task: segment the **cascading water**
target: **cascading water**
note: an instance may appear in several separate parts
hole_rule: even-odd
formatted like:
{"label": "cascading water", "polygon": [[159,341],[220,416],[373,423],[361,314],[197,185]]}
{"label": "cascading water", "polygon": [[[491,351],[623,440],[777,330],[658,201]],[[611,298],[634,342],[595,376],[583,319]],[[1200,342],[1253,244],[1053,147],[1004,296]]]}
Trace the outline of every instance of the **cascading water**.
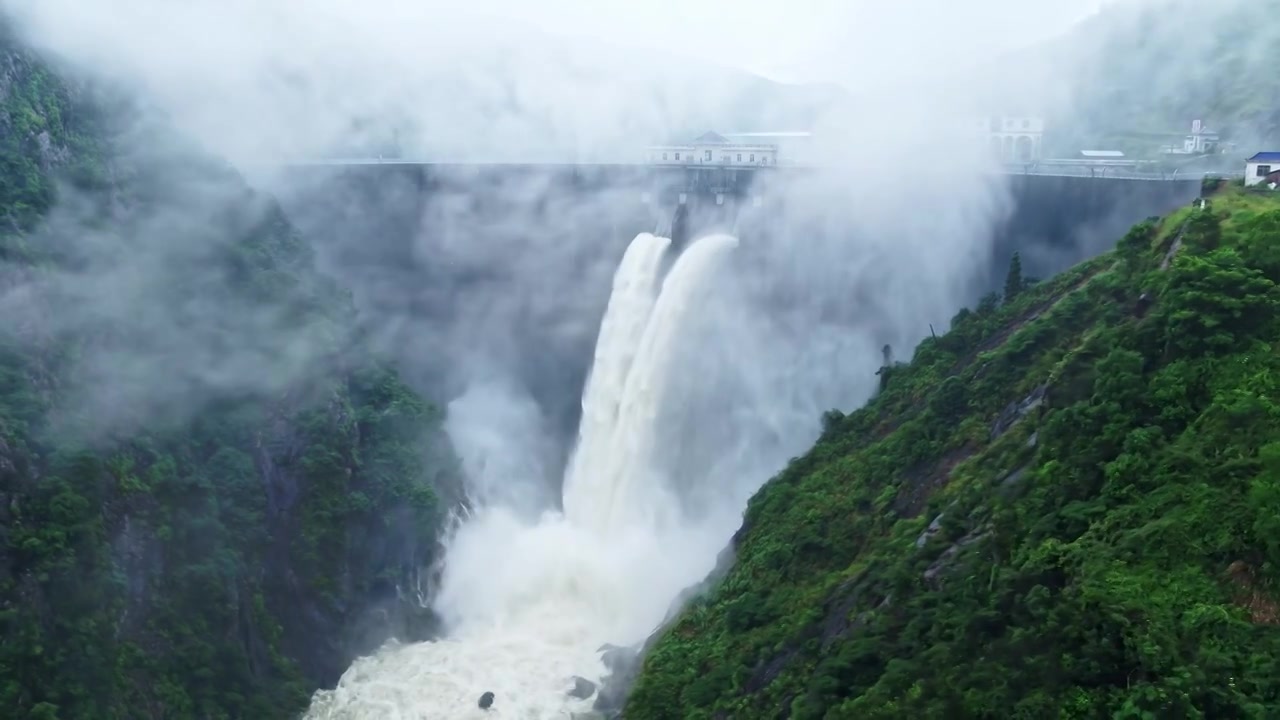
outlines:
{"label": "cascading water", "polygon": [[600,515],[603,486],[601,469],[607,460],[633,361],[640,346],[656,298],[662,262],[672,240],[646,233],[638,236],[628,248],[615,275],[612,292],[600,330],[593,363],[583,396],[578,442],[565,476],[563,499],[566,514],[572,522],[585,523]]}
{"label": "cascading water", "polygon": [[[714,270],[722,256],[737,245],[737,238],[725,235],[714,235],[697,242],[683,254],[664,284],[661,295],[640,340],[634,366],[627,376],[611,438],[592,449],[593,464],[577,466],[567,480],[575,493],[583,495],[590,505],[579,517],[570,511],[570,519],[604,531],[634,524],[660,530],[666,528],[678,511],[655,464],[655,435],[658,413],[664,402],[666,385],[673,371],[674,347],[679,338],[686,317],[706,276]],[[566,506],[572,498],[566,495]]]}
{"label": "cascading water", "polygon": [[[656,628],[679,591],[704,577],[712,567],[716,550],[726,539],[723,526],[681,526],[678,510],[658,471],[654,428],[674,366],[671,358],[693,300],[738,240],[724,235],[700,239],[681,255],[657,293],[658,275],[670,240],[645,233],[634,239],[617,271],[584,398],[579,442],[565,477],[564,513],[549,509],[534,523],[501,504],[481,505],[447,542],[445,569],[435,607],[447,624],[447,638],[434,642],[391,646],[353,663],[334,690],[318,692],[306,717],[314,720],[363,719],[464,720],[474,718],[562,719],[589,708],[592,701],[572,699],[566,693],[576,675],[598,683],[606,671],[599,654],[602,643],[637,643]],[[492,708],[482,711],[476,701],[487,690],[497,695]]]}

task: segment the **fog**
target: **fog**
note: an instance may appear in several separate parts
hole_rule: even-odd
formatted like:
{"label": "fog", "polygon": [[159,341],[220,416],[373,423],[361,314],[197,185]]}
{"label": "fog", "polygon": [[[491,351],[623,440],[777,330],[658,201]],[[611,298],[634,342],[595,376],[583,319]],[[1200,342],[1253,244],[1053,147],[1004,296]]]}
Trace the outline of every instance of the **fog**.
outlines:
{"label": "fog", "polygon": [[[85,0],[5,0],[31,38],[77,64],[134,87],[216,154],[244,163],[281,156],[303,156],[387,140],[388,131],[398,129],[407,148],[439,158],[516,160],[520,158],[585,159],[620,153],[632,159],[632,147],[698,120],[727,119],[724,109],[759,82],[745,70],[776,71],[792,81],[838,84],[847,91],[882,88],[974,64],[1054,35],[1095,8],[1097,0],[1044,3],[991,0],[962,7],[940,0],[893,3],[810,0],[802,9],[768,0],[631,3],[524,3],[511,0],[468,2],[385,0],[370,3],[230,0],[89,2]],[[754,108],[740,123],[787,113],[769,108]]]}
{"label": "fog", "polygon": [[[226,161],[255,187],[279,197],[327,276],[351,292],[369,349],[391,353],[414,386],[448,408],[447,428],[469,477],[467,519],[453,536],[437,606],[453,630],[446,642],[389,650],[365,662],[315,716],[349,717],[389,706],[463,718],[445,699],[469,702],[495,682],[519,689],[533,713],[560,709],[560,682],[569,672],[600,680],[599,642],[639,643],[667,614],[676,592],[707,575],[753,491],[816,440],[822,411],[854,409],[872,394],[885,343],[904,359],[919,340],[946,323],[988,280],[993,228],[1010,212],[1011,198],[972,122],[1008,107],[1061,106],[1059,85],[1028,82],[1014,99],[993,91],[983,67],[1064,31],[1097,9],[1098,2],[809,2],[583,3],[198,0],[4,0],[24,37],[74,70],[136,98],[140,118],[173,128],[188,143],[176,165],[200,152]],[[669,225],[673,207],[646,206],[627,179],[467,173],[433,184],[412,172],[282,169],[284,162],[386,154],[442,162],[637,162],[647,145],[684,140],[699,132],[813,129],[813,173],[752,188],[766,200],[735,219],[740,242],[682,280],[680,307],[653,316],[677,318],[643,403],[655,450],[641,462],[655,490],[673,490],[684,523],[662,531],[621,521],[599,538],[561,517],[561,484],[616,266],[633,236]],[[224,190],[187,185],[177,189],[179,219],[146,215],[131,224],[130,254],[39,282],[76,291],[59,324],[93,323],[95,312],[134,318],[140,340],[114,356],[85,360],[86,388],[135,388],[137,414],[199,412],[191,393],[277,390],[308,374],[334,343],[272,308],[200,293],[201,226],[230,212]],[[243,326],[234,346],[202,334],[205,322],[230,310]],[[81,414],[106,422],[120,398],[91,393]],[[156,155],[155,135],[133,131],[122,139],[130,152]],[[19,282],[3,298],[10,309],[32,289]],[[55,217],[82,220],[92,212],[66,205]],[[172,303],[176,286],[198,294],[187,304]],[[1060,61],[1051,76],[1070,75],[1072,64]],[[479,673],[497,661],[501,674]]]}

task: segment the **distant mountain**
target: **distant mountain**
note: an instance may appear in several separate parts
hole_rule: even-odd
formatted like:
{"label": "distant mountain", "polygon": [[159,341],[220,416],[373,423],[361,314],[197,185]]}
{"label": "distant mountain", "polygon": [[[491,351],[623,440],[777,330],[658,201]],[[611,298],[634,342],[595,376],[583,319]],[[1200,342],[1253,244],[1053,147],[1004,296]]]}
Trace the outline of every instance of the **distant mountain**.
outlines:
{"label": "distant mountain", "polygon": [[1076,37],[1095,40],[1096,50],[1086,54],[1077,95],[1080,101],[1079,117],[1095,132],[1184,130],[1196,118],[1240,141],[1280,140],[1280,2],[1273,0],[1217,0],[1212,3],[1171,0],[1165,3],[1101,15],[1080,28]]}
{"label": "distant mountain", "polygon": [[1030,106],[1048,114],[1052,127],[1046,141],[1058,149],[1077,150],[1087,145],[1114,147],[1135,152],[1148,151],[1187,133],[1196,118],[1238,145],[1243,155],[1263,145],[1280,145],[1280,0],[1219,0],[1209,3],[1186,0],[1158,0],[1150,2],[1114,4],[1050,43],[1007,56],[981,70],[990,80],[994,105]]}

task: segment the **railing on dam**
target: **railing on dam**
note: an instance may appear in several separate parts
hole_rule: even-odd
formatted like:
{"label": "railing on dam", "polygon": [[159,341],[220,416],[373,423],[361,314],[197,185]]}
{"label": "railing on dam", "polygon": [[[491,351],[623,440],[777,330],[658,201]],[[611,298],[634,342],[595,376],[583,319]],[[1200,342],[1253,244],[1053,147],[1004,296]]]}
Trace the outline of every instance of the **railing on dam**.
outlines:
{"label": "railing on dam", "polygon": [[1163,168],[1149,164],[1096,162],[1065,160],[1056,160],[1022,165],[1010,164],[1003,166],[1002,173],[1008,175],[1028,175],[1062,177],[1076,177],[1154,181],[1181,181],[1205,179],[1237,179],[1243,177],[1243,172],[1227,172],[1196,170],[1188,170],[1184,168]]}
{"label": "railing on dam", "polygon": [[[613,162],[580,162],[566,163],[544,162],[460,162],[373,157],[369,158],[356,157],[296,160],[285,162],[284,166],[303,167],[353,167],[386,166],[494,169],[501,168],[524,169],[539,168],[554,169],[559,168],[652,170],[703,173],[710,171],[742,171],[754,173],[777,173],[819,171],[824,166],[795,163],[781,163],[777,165],[745,168],[712,166]],[[1028,175],[1054,177],[1075,177],[1156,181],[1182,181],[1202,179],[1237,179],[1243,176],[1243,172],[1229,172],[1194,170],[1179,168],[1159,168],[1149,164],[1064,160],[1046,160],[1028,164],[1007,164],[1000,166],[997,172],[1004,175]]]}

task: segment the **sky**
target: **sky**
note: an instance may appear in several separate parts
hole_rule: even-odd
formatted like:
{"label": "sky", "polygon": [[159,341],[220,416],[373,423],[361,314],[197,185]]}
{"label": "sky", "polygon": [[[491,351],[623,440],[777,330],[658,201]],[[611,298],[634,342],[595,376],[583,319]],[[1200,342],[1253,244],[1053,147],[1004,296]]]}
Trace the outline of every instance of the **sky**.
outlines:
{"label": "sky", "polygon": [[[800,122],[786,118],[785,102],[762,102],[743,73],[720,73],[716,68],[742,70],[785,82],[835,84],[856,93],[881,92],[896,104],[925,99],[928,112],[937,108],[937,92],[925,98],[911,88],[1065,32],[1104,3],[1133,3],[1141,0],[545,0],[114,0],[0,0],[31,39],[81,68],[136,89],[212,152],[242,164],[262,158],[322,156],[336,146],[381,146],[395,124],[400,144],[418,155],[440,159],[601,158],[622,152],[623,144],[656,142],[709,123],[768,129]],[[896,107],[874,111],[885,118],[923,111]],[[953,94],[974,94],[980,87],[946,88]]]}
{"label": "sky", "polygon": [[504,0],[476,0],[468,6],[476,12],[527,22],[547,32],[584,36],[682,55],[747,70],[783,82],[828,82],[855,87],[865,69],[889,61],[913,74],[923,74],[957,58],[979,61],[1050,38],[1101,8],[1105,0],[985,0],[979,3],[944,0],[799,0],[790,3],[774,0],[542,0],[535,3]]}

